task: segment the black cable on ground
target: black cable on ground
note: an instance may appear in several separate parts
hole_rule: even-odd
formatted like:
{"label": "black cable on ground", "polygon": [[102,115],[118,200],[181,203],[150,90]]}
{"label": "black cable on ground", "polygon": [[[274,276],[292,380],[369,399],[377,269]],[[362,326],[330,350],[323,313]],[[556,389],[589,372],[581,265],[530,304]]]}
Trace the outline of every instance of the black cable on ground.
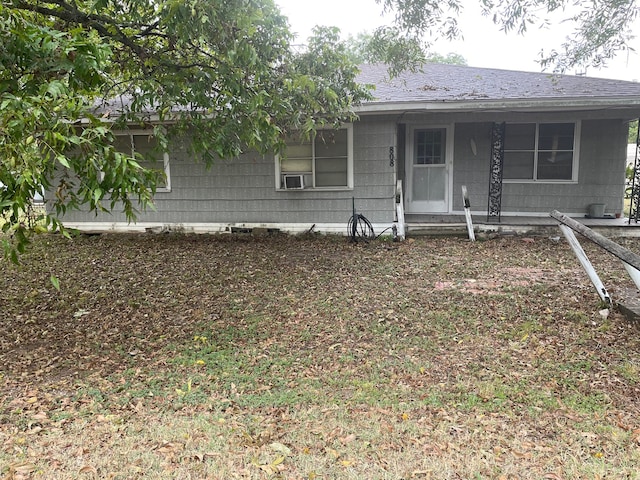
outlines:
{"label": "black cable on ground", "polygon": [[389,230],[393,231],[394,242],[396,239],[396,229],[395,225],[385,229],[376,236],[372,225],[368,219],[364,215],[356,214],[356,225],[353,224],[353,215],[349,220],[347,227],[348,236],[352,242],[357,242],[360,240],[366,241],[375,240],[379,238]]}
{"label": "black cable on ground", "polygon": [[347,232],[352,242],[357,242],[361,240],[366,241],[372,240],[376,238],[372,225],[366,217],[360,214],[357,214],[349,219],[347,227]]}

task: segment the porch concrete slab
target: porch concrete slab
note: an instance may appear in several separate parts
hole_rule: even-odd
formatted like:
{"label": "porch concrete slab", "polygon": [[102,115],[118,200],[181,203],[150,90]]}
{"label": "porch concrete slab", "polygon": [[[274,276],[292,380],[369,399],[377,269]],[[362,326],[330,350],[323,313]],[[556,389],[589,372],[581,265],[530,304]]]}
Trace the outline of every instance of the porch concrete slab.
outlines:
{"label": "porch concrete slab", "polygon": [[[559,235],[558,222],[549,216],[531,217],[524,217],[504,216],[498,219],[487,221],[486,215],[472,215],[474,231],[480,234],[555,236]],[[452,235],[466,235],[466,224],[464,215],[426,215],[406,214],[407,235],[446,235],[448,231]],[[573,217],[579,222],[608,237],[640,237],[640,223],[630,223],[628,218],[607,218],[603,219],[582,217]]]}
{"label": "porch concrete slab", "polygon": [[640,321],[640,292],[634,288],[626,288],[619,291],[617,296],[621,297],[616,302],[616,304],[619,309],[625,316],[628,320],[636,322]]}

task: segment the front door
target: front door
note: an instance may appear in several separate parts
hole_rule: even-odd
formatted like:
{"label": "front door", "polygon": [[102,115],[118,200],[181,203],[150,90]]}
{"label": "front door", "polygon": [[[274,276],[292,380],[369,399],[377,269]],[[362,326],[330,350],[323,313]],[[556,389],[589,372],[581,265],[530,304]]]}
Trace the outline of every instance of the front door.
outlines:
{"label": "front door", "polygon": [[407,211],[411,213],[443,213],[448,212],[449,206],[449,156],[448,131],[448,127],[426,128],[415,127],[410,130],[406,170],[407,174]]}

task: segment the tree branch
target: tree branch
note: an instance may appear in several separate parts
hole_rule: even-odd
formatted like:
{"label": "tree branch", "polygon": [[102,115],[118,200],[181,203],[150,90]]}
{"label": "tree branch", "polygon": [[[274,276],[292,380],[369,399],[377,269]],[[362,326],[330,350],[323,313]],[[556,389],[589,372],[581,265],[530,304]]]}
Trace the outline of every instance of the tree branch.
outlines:
{"label": "tree branch", "polygon": [[[87,14],[61,0],[52,0],[52,3],[59,5],[62,10],[54,9],[32,4],[20,0],[15,2],[16,8],[27,11],[57,18],[71,24],[82,25],[93,29],[102,36],[117,41],[130,50],[140,58],[144,59],[149,57],[149,52],[134,41],[122,31],[120,27],[113,21],[106,22],[98,17]],[[115,33],[110,31],[105,27],[104,23],[108,23],[115,28]]]}

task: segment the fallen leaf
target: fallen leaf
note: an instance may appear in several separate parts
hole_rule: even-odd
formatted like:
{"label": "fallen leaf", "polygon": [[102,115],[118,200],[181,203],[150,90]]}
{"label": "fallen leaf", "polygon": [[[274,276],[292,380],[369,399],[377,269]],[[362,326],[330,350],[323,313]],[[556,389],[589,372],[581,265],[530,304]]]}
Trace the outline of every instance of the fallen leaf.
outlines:
{"label": "fallen leaf", "polygon": [[173,455],[182,450],[185,447],[181,443],[167,442],[156,446],[151,449],[164,455],[169,456]]}
{"label": "fallen leaf", "polygon": [[563,477],[555,473],[548,473],[543,476],[543,479],[548,480],[563,480]]}
{"label": "fallen leaf", "polygon": [[46,413],[42,412],[40,412],[32,416],[32,419],[39,422],[48,421],[48,417]]}
{"label": "fallen leaf", "polygon": [[424,477],[431,478],[431,473],[433,472],[426,470],[415,470],[417,471],[413,471],[411,475],[412,478],[420,477]]}
{"label": "fallen leaf", "polygon": [[33,473],[36,469],[35,465],[33,464],[28,463],[24,463],[22,464],[12,465],[9,467],[9,471],[18,474],[23,475]]}
{"label": "fallen leaf", "polygon": [[531,452],[523,452],[513,451],[512,453],[518,458],[531,458],[532,456]]}
{"label": "fallen leaf", "polygon": [[260,469],[269,474],[275,474],[279,472],[282,464],[285,460],[285,456],[280,456],[271,462],[272,463],[262,464],[258,463],[257,459],[253,459],[252,463]]}
{"label": "fallen leaf", "polygon": [[86,473],[97,474],[97,471],[95,467],[88,465],[84,465],[86,466],[81,467],[79,471],[80,474]]}
{"label": "fallen leaf", "polygon": [[351,443],[357,439],[355,438],[357,438],[355,434],[350,434],[345,437],[340,438],[340,442],[344,445],[347,445]]}
{"label": "fallen leaf", "polygon": [[278,442],[274,442],[269,445],[269,447],[273,450],[286,456],[290,456],[292,452],[290,448],[283,444]]}
{"label": "fallen leaf", "polygon": [[325,452],[337,460],[341,455],[338,451],[329,447],[325,447]]}

